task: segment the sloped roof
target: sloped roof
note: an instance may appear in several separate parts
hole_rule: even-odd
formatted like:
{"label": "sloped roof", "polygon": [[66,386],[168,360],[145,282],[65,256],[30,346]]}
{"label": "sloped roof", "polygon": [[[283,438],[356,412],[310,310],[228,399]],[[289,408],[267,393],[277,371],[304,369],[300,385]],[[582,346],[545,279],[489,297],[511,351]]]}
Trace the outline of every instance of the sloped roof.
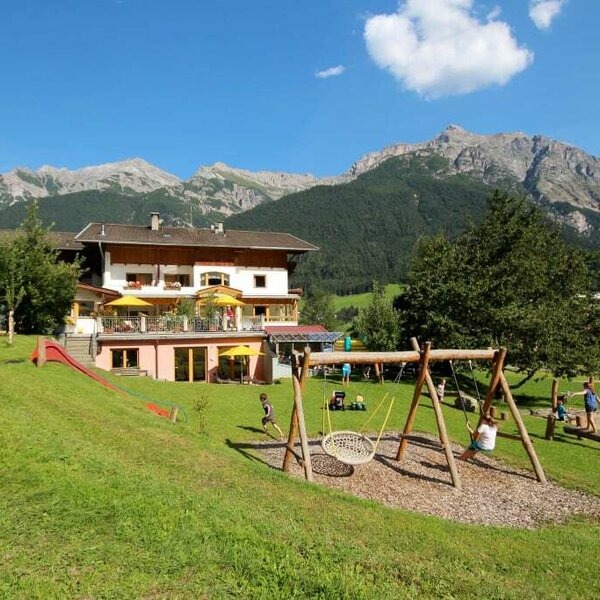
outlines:
{"label": "sloped roof", "polygon": [[154,231],[149,227],[141,226],[103,223],[91,223],[75,237],[78,242],[100,242],[126,244],[207,247],[235,248],[244,249],[272,249],[285,250],[291,252],[303,252],[319,250],[316,246],[287,233],[228,230],[223,233],[216,233],[209,229],[164,227]]}

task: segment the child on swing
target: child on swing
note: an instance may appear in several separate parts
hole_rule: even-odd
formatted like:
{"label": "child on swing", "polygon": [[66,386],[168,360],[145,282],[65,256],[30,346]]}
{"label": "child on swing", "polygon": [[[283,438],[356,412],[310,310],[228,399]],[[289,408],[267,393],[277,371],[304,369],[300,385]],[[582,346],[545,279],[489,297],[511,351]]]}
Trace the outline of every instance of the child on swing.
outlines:
{"label": "child on swing", "polygon": [[495,420],[487,413],[482,419],[480,424],[475,432],[467,421],[467,427],[471,435],[472,440],[470,446],[460,455],[459,460],[467,460],[473,457],[480,451],[489,452],[494,451],[497,432],[497,426]]}

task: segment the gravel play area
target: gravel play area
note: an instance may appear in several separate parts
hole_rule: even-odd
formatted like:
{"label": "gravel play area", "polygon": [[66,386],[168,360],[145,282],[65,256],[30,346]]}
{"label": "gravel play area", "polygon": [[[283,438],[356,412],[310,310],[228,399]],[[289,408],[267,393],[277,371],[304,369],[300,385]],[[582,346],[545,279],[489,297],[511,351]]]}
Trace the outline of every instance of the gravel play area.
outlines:
{"label": "gravel play area", "polygon": [[[600,520],[600,498],[581,492],[563,488],[553,483],[539,484],[533,473],[507,466],[491,457],[481,454],[467,462],[457,461],[463,489],[459,492],[452,485],[444,454],[437,439],[425,434],[412,435],[403,462],[397,462],[395,458],[400,438],[399,434],[389,434],[379,444],[375,458],[370,463],[354,467],[343,464],[323,453],[318,440],[310,442],[314,479],[321,484],[347,492],[359,497],[380,502],[386,506],[400,508],[467,523],[533,528],[544,524],[565,522],[571,515],[587,515]],[[281,469],[285,449],[283,443],[263,442],[253,446],[271,467]],[[293,459],[291,475],[303,477],[302,467]],[[462,450],[459,446],[452,446],[456,458]]]}

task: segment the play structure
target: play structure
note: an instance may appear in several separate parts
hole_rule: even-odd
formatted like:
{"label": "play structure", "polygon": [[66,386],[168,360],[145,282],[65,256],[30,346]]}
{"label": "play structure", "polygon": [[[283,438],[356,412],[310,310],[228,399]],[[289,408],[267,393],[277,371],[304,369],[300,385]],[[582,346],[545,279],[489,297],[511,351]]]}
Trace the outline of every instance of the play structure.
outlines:
{"label": "play structure", "polygon": [[86,367],[73,358],[65,349],[65,348],[56,342],[39,338],[37,344],[29,359],[41,368],[46,362],[59,362],[91,378],[105,387],[121,394],[125,393],[103,377]]}
{"label": "play structure", "polygon": [[[103,386],[122,395],[130,395],[140,399],[146,402],[145,407],[156,415],[169,419],[173,422],[176,422],[180,410],[184,420],[188,419],[181,407],[175,404],[169,402],[163,401],[159,403],[155,400],[142,396],[130,390],[127,390],[112,383],[97,373],[89,369],[80,363],[69,354],[61,345],[56,342],[39,337],[37,341],[36,347],[30,355],[30,360],[39,367],[43,367],[46,362],[56,362],[64,364],[70,368],[92,379]],[[162,408],[159,404],[161,403],[170,405],[170,409]]]}
{"label": "play structure", "polygon": [[[282,467],[285,472],[290,472],[292,457],[301,463],[306,481],[313,481],[312,463],[304,416],[303,393],[309,369],[314,367],[347,363],[363,365],[417,363],[419,369],[411,404],[396,455],[396,460],[401,461],[409,443],[424,386],[427,385],[436,420],[439,438],[454,487],[461,489],[460,478],[447,432],[441,405],[429,368],[430,364],[441,361],[491,361],[492,365],[490,381],[481,405],[481,415],[489,411],[497,388],[501,389],[518,429],[519,434],[513,437],[520,439],[528,455],[537,479],[542,483],[546,482],[545,475],[513,397],[504,373],[506,349],[465,350],[459,349],[432,350],[428,341],[421,350],[417,341],[414,337],[411,341],[414,351],[394,352],[362,352],[350,353],[340,352],[312,353],[307,346],[303,355],[295,352],[292,357],[292,379],[294,402],[285,454]],[[373,459],[377,445],[361,432],[339,431],[330,431],[323,447],[325,452],[349,464],[363,464]],[[391,410],[392,400],[385,420],[378,435],[379,441]],[[297,436],[300,440],[301,455],[297,453],[295,447]]]}

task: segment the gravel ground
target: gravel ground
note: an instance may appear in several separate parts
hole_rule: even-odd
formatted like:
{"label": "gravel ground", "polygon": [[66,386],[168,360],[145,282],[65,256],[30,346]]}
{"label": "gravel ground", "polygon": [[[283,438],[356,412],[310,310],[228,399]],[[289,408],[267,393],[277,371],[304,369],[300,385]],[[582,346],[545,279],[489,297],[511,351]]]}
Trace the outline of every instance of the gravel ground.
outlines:
{"label": "gravel ground", "polygon": [[[460,492],[453,487],[443,452],[437,439],[425,434],[412,435],[403,462],[397,462],[395,458],[400,438],[399,434],[390,434],[380,441],[375,459],[367,464],[354,467],[345,465],[324,454],[318,440],[311,440],[311,454],[315,479],[318,483],[396,508],[400,508],[461,522],[527,528],[533,528],[552,523],[563,523],[573,515],[587,515],[600,521],[600,498],[581,492],[563,488],[553,483],[543,485],[537,482],[532,472],[509,467],[490,457],[482,454],[467,462],[458,461],[462,487]],[[284,453],[283,443],[266,442],[253,445],[271,467],[281,469]],[[292,461],[292,475],[303,478],[303,471],[300,465]],[[453,444],[453,452],[457,457],[463,449]]]}

